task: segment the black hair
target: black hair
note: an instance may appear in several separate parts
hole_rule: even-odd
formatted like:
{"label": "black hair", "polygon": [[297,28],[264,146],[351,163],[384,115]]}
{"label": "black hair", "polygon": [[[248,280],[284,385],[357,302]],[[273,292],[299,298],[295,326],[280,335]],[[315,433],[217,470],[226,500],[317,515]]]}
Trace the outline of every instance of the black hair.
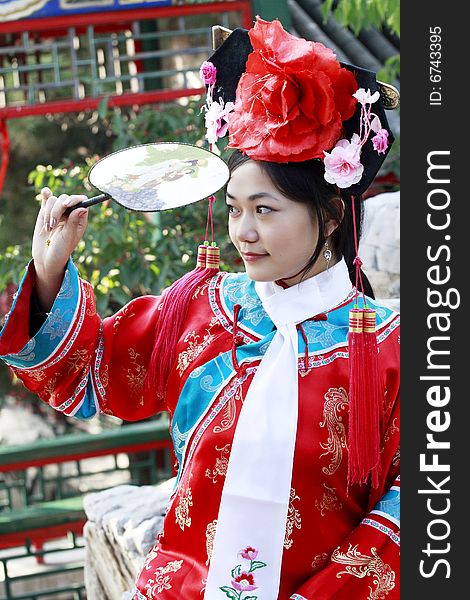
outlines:
{"label": "black hair", "polygon": [[[318,224],[318,242],[313,254],[309,261],[302,271],[305,276],[317,260],[326,242],[325,229],[325,217],[336,220],[338,225],[331,236],[334,252],[338,259],[344,258],[349,271],[350,280],[355,286],[356,280],[356,271],[354,261],[356,256],[352,212],[352,202],[354,202],[358,243],[361,235],[363,211],[360,197],[344,197],[336,186],[328,183],[324,177],[324,163],[318,159],[313,159],[301,162],[280,163],[256,161],[260,167],[269,177],[274,185],[283,195],[296,202],[305,203],[316,217]],[[238,150],[234,150],[227,161],[229,169],[232,174],[237,168],[252,159]],[[373,289],[366,276],[362,271],[362,280],[365,294],[374,299]],[[337,201],[338,197],[344,202],[344,214],[340,205]]]}

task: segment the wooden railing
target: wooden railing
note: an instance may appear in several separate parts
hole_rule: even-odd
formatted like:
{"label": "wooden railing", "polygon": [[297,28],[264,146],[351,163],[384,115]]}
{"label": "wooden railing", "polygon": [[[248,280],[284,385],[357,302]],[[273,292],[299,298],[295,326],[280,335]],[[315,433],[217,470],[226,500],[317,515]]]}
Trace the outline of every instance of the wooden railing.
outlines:
{"label": "wooden railing", "polygon": [[[65,562],[58,568],[36,569],[34,573],[21,572],[17,566],[22,559],[34,557],[37,563],[47,566],[48,558],[59,551],[75,550],[80,547],[80,538],[86,518],[83,508],[83,495],[117,483],[142,484],[155,484],[173,475],[174,456],[172,452],[167,420],[164,416],[159,420],[123,426],[96,434],[77,433],[28,444],[0,447],[0,600],[22,600],[56,596],[62,598],[65,591],[70,593],[69,598],[85,598],[82,579],[64,588],[65,572],[80,572],[83,564]],[[68,538],[64,546],[47,549],[47,541]],[[56,575],[56,585],[43,586],[39,580],[47,576],[49,582],[54,579],[51,575]],[[3,591],[1,580],[1,566],[3,566]]]}

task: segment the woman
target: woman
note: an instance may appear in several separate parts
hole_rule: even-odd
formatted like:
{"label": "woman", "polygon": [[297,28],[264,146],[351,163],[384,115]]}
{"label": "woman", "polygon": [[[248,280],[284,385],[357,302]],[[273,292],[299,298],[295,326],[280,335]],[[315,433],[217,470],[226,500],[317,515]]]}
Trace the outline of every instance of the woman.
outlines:
{"label": "woman", "polygon": [[[65,209],[81,200],[82,196],[52,196],[46,188],[33,239],[33,259],[0,338],[0,354],[29,388],[56,409],[84,419],[98,411],[135,421],[168,409],[178,465],[178,482],[168,509],[163,530],[149,554],[136,583],[133,599],[178,599],[293,600],[398,598],[398,526],[397,519],[399,345],[398,315],[367,298],[368,305],[377,311],[378,377],[380,384],[377,460],[356,476],[352,451],[369,445],[375,431],[350,432],[350,346],[348,342],[348,314],[363,302],[354,286],[358,265],[353,228],[360,223],[360,203],[327,180],[331,165],[315,156],[294,161],[270,160],[255,157],[263,143],[247,149],[242,139],[229,162],[231,176],[226,191],[230,237],[244,261],[246,273],[220,273],[200,283],[192,296],[176,344],[176,358],[166,381],[164,398],[147,384],[156,330],[168,318],[161,297],[136,298],[114,316],[101,321],[96,312],[92,287],[80,279],[69,257],[86,229],[87,209],[77,209],[64,218]],[[281,34],[277,25],[258,20],[250,39],[260,33],[265,45],[271,33]],[[233,128],[242,117],[248,132],[250,125],[235,104]],[[329,151],[339,138],[326,137]],[[31,302],[39,316],[30,315]]]}

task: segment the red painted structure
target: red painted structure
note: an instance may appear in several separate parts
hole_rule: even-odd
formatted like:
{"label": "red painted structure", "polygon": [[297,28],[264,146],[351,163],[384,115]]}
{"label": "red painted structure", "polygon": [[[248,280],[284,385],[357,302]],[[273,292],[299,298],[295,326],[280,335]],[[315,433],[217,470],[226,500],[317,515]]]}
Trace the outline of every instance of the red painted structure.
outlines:
{"label": "red painted structure", "polygon": [[[85,33],[88,26],[93,26],[96,32],[113,32],[131,28],[133,22],[154,19],[207,14],[220,14],[226,12],[239,12],[241,17],[241,25],[247,29],[251,27],[253,18],[251,0],[235,0],[197,4],[153,7],[102,12],[43,18],[29,19],[0,23],[0,45],[4,43],[7,34],[20,41],[23,32],[35,33],[39,40],[66,36],[68,28],[73,27],[77,35]],[[150,90],[140,93],[107,94],[79,99],[66,99],[47,101],[39,103],[0,107],[0,144],[2,160],[0,168],[0,193],[5,177],[8,163],[9,139],[6,124],[6,119],[44,115],[50,113],[73,112],[96,109],[106,95],[109,107],[120,106],[139,105],[171,101],[183,97],[202,94],[205,90],[200,88]]]}

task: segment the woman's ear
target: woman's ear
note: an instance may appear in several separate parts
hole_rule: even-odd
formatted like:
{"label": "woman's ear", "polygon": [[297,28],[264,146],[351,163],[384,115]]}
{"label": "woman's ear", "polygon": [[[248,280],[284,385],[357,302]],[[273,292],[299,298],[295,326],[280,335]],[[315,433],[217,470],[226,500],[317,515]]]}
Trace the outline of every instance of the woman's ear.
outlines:
{"label": "woman's ear", "polygon": [[327,239],[335,230],[342,221],[344,217],[345,208],[344,201],[338,196],[336,196],[330,200],[329,209],[325,216],[324,226],[325,230],[324,234]]}

